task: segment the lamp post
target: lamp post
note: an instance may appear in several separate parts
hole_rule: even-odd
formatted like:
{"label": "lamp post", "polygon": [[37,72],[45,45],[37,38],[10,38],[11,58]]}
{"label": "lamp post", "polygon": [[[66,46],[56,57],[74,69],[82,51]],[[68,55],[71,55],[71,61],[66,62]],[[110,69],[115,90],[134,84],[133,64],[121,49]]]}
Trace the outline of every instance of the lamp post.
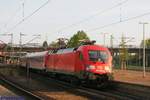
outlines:
{"label": "lamp post", "polygon": [[145,71],[145,25],[149,23],[146,22],[142,22],[138,23],[143,25],[143,77],[145,77],[146,76]]}

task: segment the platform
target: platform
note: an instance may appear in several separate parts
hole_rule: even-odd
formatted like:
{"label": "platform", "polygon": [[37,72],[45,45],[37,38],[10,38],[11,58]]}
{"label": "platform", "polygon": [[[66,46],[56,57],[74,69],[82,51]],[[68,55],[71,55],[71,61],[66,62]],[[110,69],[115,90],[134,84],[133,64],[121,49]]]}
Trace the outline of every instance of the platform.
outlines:
{"label": "platform", "polygon": [[143,76],[143,72],[142,71],[138,71],[124,70],[115,70],[113,71],[114,75],[114,80],[122,82],[125,82],[130,83],[143,85],[150,86],[150,72],[146,72],[146,76],[144,78]]}

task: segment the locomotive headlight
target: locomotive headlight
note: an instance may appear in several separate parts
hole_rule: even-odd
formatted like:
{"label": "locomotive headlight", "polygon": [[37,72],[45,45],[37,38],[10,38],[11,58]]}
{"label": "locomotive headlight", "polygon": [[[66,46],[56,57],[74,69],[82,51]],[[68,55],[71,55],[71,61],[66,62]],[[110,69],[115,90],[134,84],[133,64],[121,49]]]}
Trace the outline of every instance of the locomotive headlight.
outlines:
{"label": "locomotive headlight", "polygon": [[95,69],[95,66],[91,65],[88,65],[86,69],[89,70]]}
{"label": "locomotive headlight", "polygon": [[108,72],[112,72],[112,70],[110,66],[105,66],[105,70]]}
{"label": "locomotive headlight", "polygon": [[95,69],[95,66],[91,65],[90,64],[89,69]]}

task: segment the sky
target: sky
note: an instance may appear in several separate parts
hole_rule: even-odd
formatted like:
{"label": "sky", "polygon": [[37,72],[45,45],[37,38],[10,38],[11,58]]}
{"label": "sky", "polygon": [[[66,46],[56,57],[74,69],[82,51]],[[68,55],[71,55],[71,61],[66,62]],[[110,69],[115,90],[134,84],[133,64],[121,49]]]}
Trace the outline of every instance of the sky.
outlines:
{"label": "sky", "polygon": [[[106,33],[106,45],[110,46],[110,35],[114,36],[113,43],[115,45],[119,45],[122,36],[127,37],[127,39],[135,38],[131,41],[126,44],[133,45],[139,45],[143,37],[143,26],[138,22],[148,22],[149,24],[145,25],[145,34],[146,39],[150,38],[150,14],[127,21],[124,20],[150,12],[150,0],[51,0],[43,7],[27,19],[18,25],[17,24],[25,18],[30,15],[40,7],[48,0],[0,0],[0,34],[4,34],[13,33],[13,41],[15,44],[19,44],[19,33],[27,34],[21,38],[23,44],[27,42],[35,37],[34,35],[42,34],[40,39],[36,39],[32,42],[39,42],[41,43],[46,40],[50,43],[50,42],[54,41],[58,38],[62,37],[65,38],[69,38],[78,31],[81,30],[85,31],[91,40],[96,40],[98,44],[103,44],[104,38],[103,38]],[[4,36],[0,35],[0,40],[1,40],[7,43],[10,42],[10,36]],[[109,26],[107,25],[118,22],[118,24],[114,24]],[[22,5],[24,2],[24,10]],[[122,4],[118,4],[122,2]],[[105,27],[101,27],[105,25]]]}

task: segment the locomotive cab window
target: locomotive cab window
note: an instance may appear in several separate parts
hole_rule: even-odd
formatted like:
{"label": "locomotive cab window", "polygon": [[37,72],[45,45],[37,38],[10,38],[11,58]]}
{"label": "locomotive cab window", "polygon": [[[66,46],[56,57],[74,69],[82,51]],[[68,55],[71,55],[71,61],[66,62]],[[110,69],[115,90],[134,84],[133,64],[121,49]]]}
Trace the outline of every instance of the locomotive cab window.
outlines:
{"label": "locomotive cab window", "polygon": [[94,61],[105,62],[103,63],[107,62],[108,56],[108,55],[107,51],[94,50],[90,50],[89,52],[88,50],[89,59],[90,61]]}

